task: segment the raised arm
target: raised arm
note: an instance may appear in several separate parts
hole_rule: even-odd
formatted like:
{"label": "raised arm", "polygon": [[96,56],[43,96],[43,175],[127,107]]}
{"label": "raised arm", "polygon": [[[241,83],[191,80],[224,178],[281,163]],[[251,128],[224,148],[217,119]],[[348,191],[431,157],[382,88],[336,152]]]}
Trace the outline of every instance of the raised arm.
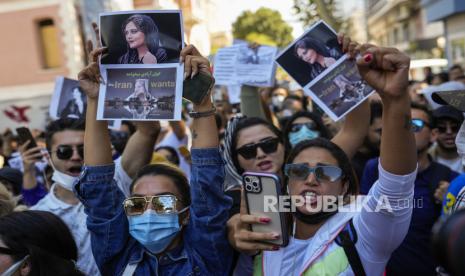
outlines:
{"label": "raised arm", "polygon": [[87,48],[89,55],[89,65],[79,73],[78,78],[80,86],[87,95],[86,128],[84,140],[84,163],[88,166],[108,165],[112,163],[111,144],[110,138],[108,130],[108,125],[107,121],[96,121],[98,100],[98,96],[100,81],[100,73],[98,63],[98,57],[107,49],[99,44],[98,26],[94,22],[93,26],[97,37],[97,48],[93,49],[92,41],[88,41]]}
{"label": "raised arm", "polygon": [[136,122],[137,130],[129,139],[123,152],[122,157],[121,163],[124,170],[131,178],[134,178],[139,170],[150,162],[152,155],[155,143],[160,132],[160,123],[157,121],[153,122]]}
{"label": "raised arm", "polygon": [[[192,147],[197,149],[204,148],[218,148],[219,144],[218,135],[217,136],[218,131],[216,124],[215,118],[213,113],[211,116],[207,116],[194,119],[192,126]],[[209,61],[201,55],[193,45],[187,45],[181,52],[181,58],[185,63],[185,75],[189,76],[196,75],[200,71],[211,76]],[[208,112],[212,110],[214,106],[211,100],[211,90],[209,96],[205,97],[203,102],[200,104],[194,104],[194,111],[199,113]]]}
{"label": "raised arm", "polygon": [[366,271],[367,275],[380,275],[391,254],[400,244],[407,234],[413,209],[412,205],[413,191],[416,174],[416,150],[414,136],[411,130],[410,115],[410,100],[407,90],[409,65],[410,61],[409,57],[393,48],[381,48],[370,45],[362,45],[360,49],[363,58],[357,61],[360,74],[368,84],[378,91],[383,101],[383,130],[381,142],[381,153],[379,169],[379,179],[369,191],[366,203],[368,210],[363,208],[360,214],[354,217],[354,225],[360,240],[356,245],[357,251],[362,252],[361,257],[365,262],[375,262],[380,265],[370,267],[371,271]]}
{"label": "raised arm", "polygon": [[390,173],[400,175],[405,175],[412,172],[416,169],[417,157],[414,136],[411,130],[410,98],[407,89],[410,58],[406,55],[393,48],[385,48],[375,47],[368,44],[360,46],[360,51],[363,57],[357,61],[360,74],[368,84],[378,91],[382,99],[383,105],[383,114],[382,118],[383,128],[380,151],[380,161],[383,168]]}

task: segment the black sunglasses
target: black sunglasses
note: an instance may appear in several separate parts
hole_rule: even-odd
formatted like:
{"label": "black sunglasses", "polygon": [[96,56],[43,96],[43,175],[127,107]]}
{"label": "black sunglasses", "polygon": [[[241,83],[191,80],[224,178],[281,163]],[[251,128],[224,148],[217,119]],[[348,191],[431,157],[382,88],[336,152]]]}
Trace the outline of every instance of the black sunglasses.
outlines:
{"label": "black sunglasses", "polygon": [[300,129],[304,126],[305,126],[310,130],[314,130],[316,129],[316,125],[312,122],[308,122],[304,123],[300,123],[294,124],[291,126],[291,128],[290,132],[296,132],[300,131]]}
{"label": "black sunglasses", "polygon": [[411,122],[411,128],[413,132],[420,132],[425,126],[430,127],[430,124],[420,119],[412,119]]}
{"label": "black sunglasses", "polygon": [[458,132],[460,128],[460,126],[455,124],[450,124],[449,126],[445,125],[446,126],[437,126],[438,131],[441,133],[446,133],[448,128],[450,127],[452,133],[458,133]]}
{"label": "black sunglasses", "polygon": [[73,155],[74,148],[76,149],[79,156],[83,159],[84,157],[84,146],[85,145],[81,144],[76,146],[66,145],[59,145],[56,150],[51,153],[55,152],[58,158],[59,159],[63,160],[67,160],[71,158]]}
{"label": "black sunglasses", "polygon": [[259,146],[261,150],[262,149],[264,153],[268,154],[273,153],[276,151],[278,146],[280,142],[279,138],[275,137],[271,138],[268,138],[257,143],[243,146],[242,147],[237,149],[237,151],[243,158],[248,160],[251,159],[255,158],[257,154],[257,149]]}

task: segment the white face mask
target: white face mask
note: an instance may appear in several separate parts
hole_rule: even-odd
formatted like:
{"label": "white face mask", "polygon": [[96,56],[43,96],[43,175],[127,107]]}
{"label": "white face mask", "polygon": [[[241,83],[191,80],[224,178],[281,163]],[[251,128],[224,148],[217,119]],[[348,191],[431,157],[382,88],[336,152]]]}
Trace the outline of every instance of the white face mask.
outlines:
{"label": "white face mask", "polygon": [[11,276],[15,274],[20,268],[24,261],[30,256],[28,255],[19,261],[15,263],[11,266],[4,272],[0,275],[3,276]]}
{"label": "white face mask", "polygon": [[65,189],[71,191],[73,191],[73,187],[75,182],[78,178],[79,177],[75,177],[62,173],[55,169],[52,176],[52,180],[59,185]]}
{"label": "white face mask", "polygon": [[465,166],[465,121],[464,121],[461,126],[456,137],[455,144],[456,142],[457,151],[458,155],[462,158],[462,165]]}

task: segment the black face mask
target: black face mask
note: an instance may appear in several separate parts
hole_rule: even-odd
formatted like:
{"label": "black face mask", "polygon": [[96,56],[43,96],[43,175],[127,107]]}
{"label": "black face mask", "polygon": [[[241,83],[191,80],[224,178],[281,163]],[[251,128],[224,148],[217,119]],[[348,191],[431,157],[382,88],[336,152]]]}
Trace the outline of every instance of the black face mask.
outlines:
{"label": "black face mask", "polygon": [[324,212],[322,211],[318,213],[309,215],[303,213],[298,210],[300,209],[296,209],[296,212],[292,214],[297,218],[295,219],[297,219],[307,224],[314,225],[319,223],[328,219],[337,213],[338,212],[337,208],[335,211],[329,212]]}

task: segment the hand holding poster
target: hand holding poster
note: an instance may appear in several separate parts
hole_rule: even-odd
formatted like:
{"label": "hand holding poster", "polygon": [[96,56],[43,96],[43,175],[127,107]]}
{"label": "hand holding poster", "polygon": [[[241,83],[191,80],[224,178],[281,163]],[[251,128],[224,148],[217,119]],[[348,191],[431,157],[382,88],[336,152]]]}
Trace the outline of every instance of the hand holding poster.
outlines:
{"label": "hand holding poster", "polygon": [[340,119],[366,99],[374,90],[364,82],[359,74],[355,61],[350,59],[342,53],[341,46],[338,42],[336,33],[323,21],[320,21],[315,24],[305,33],[295,41],[288,46],[276,59],[277,63],[298,83],[304,88],[305,93],[311,97],[330,117],[332,120],[336,121]]}
{"label": "hand holding poster", "polygon": [[104,13],[100,15],[100,38],[102,45],[108,47],[107,53],[102,56],[100,70],[104,82],[100,85],[99,102],[97,119],[106,120],[124,119],[129,120],[181,120],[183,70],[183,65],[179,63],[180,52],[183,44],[182,17],[180,11],[131,11],[125,12]]}
{"label": "hand holding poster", "polygon": [[214,76],[217,84],[224,85],[232,85],[245,84],[253,86],[273,86],[276,67],[274,63],[274,58],[277,52],[277,48],[269,46],[250,46],[246,44],[238,44],[233,46],[220,49],[215,57],[214,66]]}

